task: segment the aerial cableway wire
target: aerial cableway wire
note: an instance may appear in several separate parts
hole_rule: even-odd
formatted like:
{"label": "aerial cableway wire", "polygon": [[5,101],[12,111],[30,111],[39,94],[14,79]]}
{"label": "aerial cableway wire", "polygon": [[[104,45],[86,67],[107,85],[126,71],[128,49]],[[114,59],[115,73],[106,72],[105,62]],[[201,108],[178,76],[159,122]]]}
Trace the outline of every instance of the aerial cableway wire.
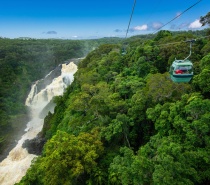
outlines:
{"label": "aerial cableway wire", "polygon": [[[169,21],[159,28],[152,33],[152,34],[156,33],[156,32],[164,27],[173,21],[178,18],[183,14],[195,6],[203,0],[200,0],[198,1],[186,9],[181,13]],[[127,38],[128,30],[129,32],[130,25],[134,11],[136,3],[136,0],[134,0],[134,2],[132,10],[130,17],[129,23],[128,24],[128,28],[127,29],[125,38]]]}
{"label": "aerial cableway wire", "polygon": [[200,0],[198,1],[189,7],[181,13],[165,24],[152,33],[152,34],[156,33],[156,32],[164,27],[176,19],[179,18],[179,17],[190,9],[194,7],[196,5],[202,1],[203,0]]}
{"label": "aerial cableway wire", "polygon": [[[198,1],[186,9],[181,13],[175,17],[159,28],[152,33],[153,34],[155,33],[170,23],[181,16],[183,14],[195,6],[203,0],[200,0]],[[126,37],[127,39],[127,35],[130,27],[130,24],[132,20],[132,18],[134,11],[136,3],[136,0],[134,0],[133,6],[129,21],[128,26],[126,33],[125,39]],[[181,42],[176,42],[164,44],[154,45],[155,46],[161,46],[175,44],[186,42],[187,41],[179,41]],[[203,38],[210,37],[210,36],[205,36],[207,37],[201,37]],[[197,40],[198,40],[198,39],[194,39]],[[154,46],[149,46],[152,47]],[[200,39],[202,38],[198,38]]]}
{"label": "aerial cableway wire", "polygon": [[127,36],[129,29],[132,18],[134,11],[136,3],[136,0],[134,0],[134,2],[132,10],[130,17],[129,23],[128,24],[128,28],[127,29],[125,38],[127,38]]}
{"label": "aerial cableway wire", "polygon": [[206,36],[200,37],[199,38],[193,39],[182,41],[174,42],[163,44],[155,44],[152,46],[146,46],[149,47],[162,46],[174,45],[177,44],[188,42],[193,40],[196,41],[201,39],[208,38],[210,37],[210,35]]}

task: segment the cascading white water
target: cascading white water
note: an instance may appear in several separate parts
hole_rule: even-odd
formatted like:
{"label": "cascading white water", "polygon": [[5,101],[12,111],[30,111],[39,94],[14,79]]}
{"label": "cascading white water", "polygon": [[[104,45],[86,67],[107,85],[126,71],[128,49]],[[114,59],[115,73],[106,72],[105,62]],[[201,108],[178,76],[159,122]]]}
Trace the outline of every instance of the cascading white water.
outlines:
{"label": "cascading white water", "polygon": [[30,123],[29,121],[25,130],[26,132],[18,142],[16,146],[10,152],[6,159],[3,160],[0,164],[0,185],[13,185],[21,180],[21,178],[25,175],[27,170],[30,166],[32,159],[37,155],[29,154],[25,148],[22,148],[22,145],[26,140],[35,138],[36,136],[42,129],[44,120],[40,118],[40,114],[43,109],[50,101],[54,96],[62,95],[65,89],[73,80],[73,74],[77,71],[77,67],[72,61],[68,64],[62,64],[61,75],[54,79],[53,79],[52,83],[48,85],[43,89],[37,92],[37,87],[38,81],[33,85],[26,101],[26,105],[30,108],[31,118]]}

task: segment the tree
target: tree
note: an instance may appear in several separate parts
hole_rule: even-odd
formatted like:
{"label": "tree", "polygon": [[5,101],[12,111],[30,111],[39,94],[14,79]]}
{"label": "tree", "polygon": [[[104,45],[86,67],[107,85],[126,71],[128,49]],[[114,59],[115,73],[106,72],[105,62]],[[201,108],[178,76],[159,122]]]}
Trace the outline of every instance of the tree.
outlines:
{"label": "tree", "polygon": [[209,25],[210,25],[210,12],[208,12],[205,16],[201,16],[200,19],[200,23],[201,21],[202,26]]}
{"label": "tree", "polygon": [[161,74],[157,73],[158,74],[150,75],[147,78],[147,84],[145,88],[146,93],[147,91],[147,96],[151,98],[154,103],[160,103],[166,101],[176,100],[180,99],[181,95],[185,93],[190,91],[191,87],[187,84],[180,84],[172,82],[170,78],[168,73]]}
{"label": "tree", "polygon": [[199,66],[200,66],[200,73],[193,78],[193,84],[195,88],[200,90],[206,97],[209,97],[210,87],[209,89],[210,83],[210,54],[207,55],[201,59]]}
{"label": "tree", "polygon": [[170,31],[166,30],[162,30],[158,32],[154,40],[157,41],[158,41],[163,38],[166,37],[172,36],[172,33]]}
{"label": "tree", "polygon": [[120,184],[124,185],[133,184],[135,177],[133,173],[132,172],[134,171],[131,166],[134,159],[134,155],[132,150],[126,147],[124,147],[120,149],[120,154],[122,154],[117,156],[112,160],[114,161],[110,164],[109,173],[109,182],[112,184]]}
{"label": "tree", "polygon": [[[30,184],[34,184],[36,181],[38,184],[49,185],[47,184],[55,185],[59,185],[63,184],[68,185],[84,184],[84,183],[88,178],[87,176],[91,174],[97,166],[96,159],[101,155],[103,151],[103,147],[101,142],[98,137],[98,133],[96,129],[91,134],[85,133],[81,133],[77,136],[71,135],[65,132],[59,131],[46,143],[44,150],[43,157],[37,160],[37,164],[33,165],[30,170],[32,172],[25,176],[20,184],[23,182]],[[38,176],[33,177],[35,173]]]}
{"label": "tree", "polygon": [[129,117],[124,114],[120,114],[118,113],[115,120],[114,118],[109,125],[104,129],[104,134],[105,138],[109,141],[116,142],[116,141],[120,143],[124,143],[126,146],[131,147],[128,135],[129,133],[129,129],[133,124],[133,122],[129,120]]}
{"label": "tree", "polygon": [[[210,173],[209,169],[210,165],[210,161],[205,159],[210,153],[209,140],[210,126],[209,122],[210,116],[210,102],[208,99],[204,99],[199,93],[184,95],[181,100],[174,103],[166,103],[163,105],[156,105],[155,108],[151,108],[147,110],[148,118],[155,122],[155,127],[157,131],[157,134],[151,138],[150,142],[140,149],[140,156],[147,154],[145,158],[149,158],[152,163],[153,167],[152,169],[148,167],[147,174],[151,174],[146,178],[152,178],[155,184],[192,184],[205,182],[209,182],[209,177]],[[145,146],[148,151],[147,153],[142,153],[142,151]]]}

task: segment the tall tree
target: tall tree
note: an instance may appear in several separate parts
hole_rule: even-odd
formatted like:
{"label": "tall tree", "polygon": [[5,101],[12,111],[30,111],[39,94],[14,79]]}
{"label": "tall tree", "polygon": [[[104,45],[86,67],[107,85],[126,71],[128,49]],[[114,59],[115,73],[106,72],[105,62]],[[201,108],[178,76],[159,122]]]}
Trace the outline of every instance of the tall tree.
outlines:
{"label": "tall tree", "polygon": [[210,25],[210,12],[208,12],[205,16],[201,16],[200,19],[200,23],[201,21],[202,26],[209,25]]}

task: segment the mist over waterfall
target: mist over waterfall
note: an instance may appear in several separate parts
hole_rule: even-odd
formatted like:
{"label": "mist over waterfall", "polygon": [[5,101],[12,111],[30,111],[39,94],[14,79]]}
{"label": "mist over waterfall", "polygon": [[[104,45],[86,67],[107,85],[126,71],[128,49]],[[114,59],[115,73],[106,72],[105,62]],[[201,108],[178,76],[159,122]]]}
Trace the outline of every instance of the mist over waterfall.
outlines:
{"label": "mist over waterfall", "polygon": [[[36,137],[37,135],[42,129],[44,121],[43,110],[48,104],[54,96],[62,95],[66,87],[71,84],[74,78],[73,76],[77,69],[77,64],[76,66],[73,61],[69,63],[60,65],[54,70],[49,73],[45,78],[40,80],[36,82],[32,85],[31,90],[27,98],[25,103],[30,110],[30,114],[31,120],[27,124],[27,128],[25,128],[25,133],[17,143],[17,145],[12,149],[7,157],[0,164],[0,185],[12,185],[20,181],[23,176],[25,175],[27,170],[30,166],[32,159],[37,156],[29,153],[22,145],[26,140],[30,140]],[[55,107],[51,107],[48,111],[52,111]],[[42,112],[42,118],[40,115]]]}

